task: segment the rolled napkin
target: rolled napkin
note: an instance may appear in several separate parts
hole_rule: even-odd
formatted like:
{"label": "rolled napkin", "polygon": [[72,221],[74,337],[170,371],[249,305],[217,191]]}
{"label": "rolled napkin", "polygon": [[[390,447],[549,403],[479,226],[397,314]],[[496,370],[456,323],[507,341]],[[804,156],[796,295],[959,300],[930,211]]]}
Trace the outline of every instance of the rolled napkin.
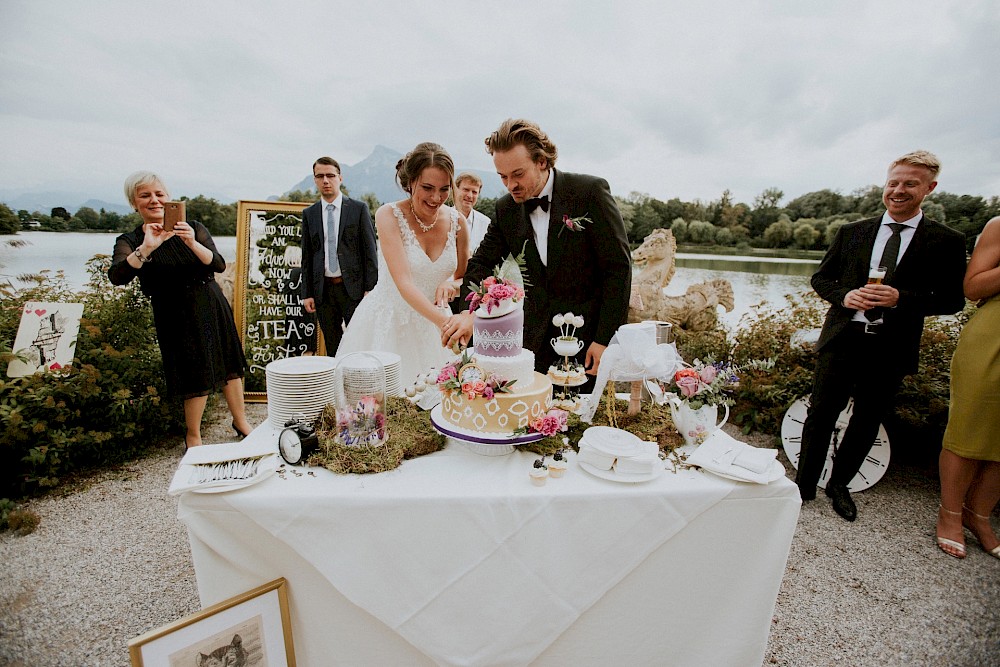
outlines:
{"label": "rolled napkin", "polygon": [[659,457],[659,449],[656,443],[648,442],[641,442],[641,452],[634,455],[624,457],[618,456],[614,465],[614,469],[618,474],[627,475],[649,475],[664,467]]}
{"label": "rolled napkin", "polygon": [[[687,459],[687,463],[718,474],[743,481],[767,485],[773,476],[771,472],[778,450],[758,449],[736,440],[720,429],[712,433]],[[745,464],[758,466],[765,457],[772,462],[765,466],[760,473],[735,463],[735,460],[746,453]]]}

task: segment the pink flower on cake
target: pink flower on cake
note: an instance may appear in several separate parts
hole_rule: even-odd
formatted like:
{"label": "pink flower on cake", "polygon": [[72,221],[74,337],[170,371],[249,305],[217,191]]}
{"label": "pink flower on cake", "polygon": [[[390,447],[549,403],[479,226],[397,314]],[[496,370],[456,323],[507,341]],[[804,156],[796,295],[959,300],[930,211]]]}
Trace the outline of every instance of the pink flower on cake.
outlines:
{"label": "pink flower on cake", "polygon": [[494,398],[494,393],[492,388],[488,384],[483,391],[483,397],[488,400]]}
{"label": "pink flower on cake", "polygon": [[446,382],[457,377],[457,368],[453,365],[447,365],[440,371],[437,379],[437,383],[441,384]]}
{"label": "pink flower on cake", "polygon": [[544,415],[530,423],[531,429],[546,436],[552,436],[559,432],[567,430],[567,426],[568,412],[557,409],[551,409]]}

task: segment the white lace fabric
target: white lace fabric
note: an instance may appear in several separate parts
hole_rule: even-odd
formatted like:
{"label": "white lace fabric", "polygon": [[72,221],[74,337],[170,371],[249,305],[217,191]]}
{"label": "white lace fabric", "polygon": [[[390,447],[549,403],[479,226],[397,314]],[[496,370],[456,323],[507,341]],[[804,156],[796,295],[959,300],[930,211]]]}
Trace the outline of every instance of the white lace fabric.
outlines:
{"label": "white lace fabric", "polygon": [[[441,368],[453,355],[441,346],[439,330],[434,324],[419,314],[404,300],[391,276],[380,244],[378,248],[378,281],[374,289],[361,301],[344,335],[337,356],[353,352],[377,350],[392,352],[401,355],[400,379],[402,388],[411,385],[419,373],[425,373],[432,367]],[[451,225],[443,251],[436,261],[430,261],[399,208],[393,202],[391,206],[400,230],[413,284],[433,303],[437,286],[453,275],[457,267],[456,239],[458,227],[458,213],[452,209],[450,219]]]}

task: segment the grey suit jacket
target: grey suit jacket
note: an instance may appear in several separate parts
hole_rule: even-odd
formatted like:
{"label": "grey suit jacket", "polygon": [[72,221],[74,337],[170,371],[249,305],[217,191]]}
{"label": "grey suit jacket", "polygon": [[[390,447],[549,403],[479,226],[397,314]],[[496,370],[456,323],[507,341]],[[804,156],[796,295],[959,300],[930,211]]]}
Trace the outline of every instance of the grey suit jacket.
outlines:
{"label": "grey suit jacket", "polygon": [[[367,204],[344,196],[339,227],[337,253],[345,288],[352,299],[359,301],[378,281],[375,231]],[[302,221],[302,298],[322,299],[324,282],[326,244],[323,230],[325,202],[321,200],[304,209]]]}

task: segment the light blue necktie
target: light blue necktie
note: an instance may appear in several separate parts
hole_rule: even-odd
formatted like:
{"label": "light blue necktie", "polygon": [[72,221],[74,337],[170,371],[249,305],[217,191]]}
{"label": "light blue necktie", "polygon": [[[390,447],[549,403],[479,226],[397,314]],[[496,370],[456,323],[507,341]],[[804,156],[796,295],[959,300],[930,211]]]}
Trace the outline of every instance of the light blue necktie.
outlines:
{"label": "light blue necktie", "polygon": [[337,253],[337,241],[334,216],[335,206],[331,204],[326,205],[327,215],[327,255],[330,272],[336,274],[339,270],[339,261]]}

